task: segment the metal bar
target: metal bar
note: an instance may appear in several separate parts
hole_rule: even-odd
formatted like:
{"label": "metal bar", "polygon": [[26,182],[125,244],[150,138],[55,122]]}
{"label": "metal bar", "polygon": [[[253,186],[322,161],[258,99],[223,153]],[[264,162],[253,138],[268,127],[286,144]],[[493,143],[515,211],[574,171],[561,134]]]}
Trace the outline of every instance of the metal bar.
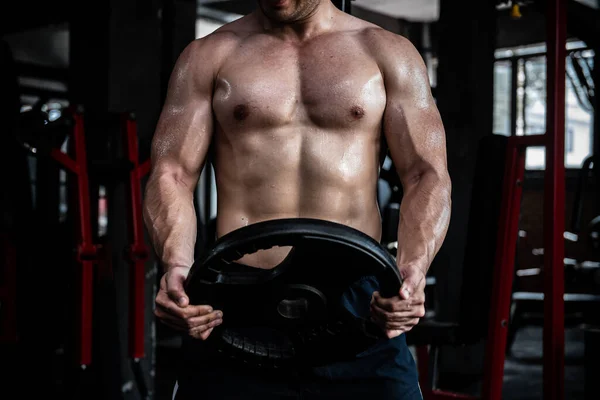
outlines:
{"label": "metal bar", "polygon": [[351,14],[351,0],[342,0],[342,8],[341,6],[342,11],[347,12],[345,13]]}
{"label": "metal bar", "polygon": [[543,338],[544,376],[544,398],[548,400],[564,400],[564,267],[563,263],[564,255],[565,205],[565,178],[564,155],[565,131],[566,29],[567,0],[549,0],[547,4],[547,99],[546,125],[548,138],[546,150],[545,190],[544,205],[544,246],[545,250],[544,261],[544,333]]}
{"label": "metal bar", "polygon": [[505,353],[514,270],[514,266],[522,190],[522,184],[525,168],[525,148],[519,147],[519,137],[508,137],[507,152],[503,185],[504,185],[495,258],[493,285],[491,297],[491,307],[488,331],[487,347],[485,352],[484,373],[482,392],[482,398],[488,400],[501,400],[504,369]]}
{"label": "metal bar", "polygon": [[512,145],[519,148],[534,147],[541,147],[546,145],[547,139],[546,135],[540,134],[535,135],[519,136],[510,137],[510,142],[514,143]]}
{"label": "metal bar", "polygon": [[84,118],[81,111],[72,107],[70,112],[74,122],[73,135],[75,157],[74,161],[58,149],[52,149],[51,156],[66,169],[76,176],[75,184],[78,196],[79,230],[77,261],[81,264],[78,273],[79,286],[78,333],[78,343],[77,358],[80,366],[85,367],[91,364],[92,358],[93,305],[93,266],[97,259],[97,249],[93,242],[91,219],[89,187],[85,138]]}
{"label": "metal bar", "polygon": [[[69,169],[76,171],[76,187],[78,196],[79,228],[79,242],[77,260],[80,264],[78,280],[79,280],[79,294],[78,331],[79,347],[77,353],[80,366],[84,368],[91,364],[92,358],[93,301],[93,267],[97,257],[96,247],[93,243],[91,221],[89,187],[85,138],[84,119],[81,110],[71,110],[74,123],[73,136],[75,156],[75,160]],[[72,162],[61,152],[54,152],[53,156],[67,166]]]}
{"label": "metal bar", "polygon": [[523,84],[522,109],[521,116],[523,124],[523,135],[527,135],[527,102],[528,98],[527,93],[528,80],[527,71],[527,64],[528,60],[524,60],[522,64],[523,66]]}
{"label": "metal bar", "polygon": [[84,367],[91,364],[92,358],[93,303],[93,267],[96,256],[96,248],[93,244],[91,221],[89,186],[83,115],[79,112],[75,112],[73,116],[75,120],[74,134],[75,148],[75,157],[79,173],[77,175],[77,186],[79,203],[80,225],[80,233],[79,260],[81,264],[80,273],[80,325],[80,365]]}
{"label": "metal bar", "polygon": [[139,157],[137,131],[137,123],[132,114],[124,119],[124,132],[125,146],[129,161],[133,166],[129,178],[130,223],[129,230],[131,244],[128,250],[128,257],[131,269],[130,282],[130,305],[129,350],[130,357],[136,360],[144,357],[144,344],[145,334],[144,330],[145,298],[145,263],[148,258],[148,251],[144,239],[144,229],[142,215],[141,172],[139,165]]}
{"label": "metal bar", "polygon": [[[504,56],[496,57],[494,61],[506,61],[522,59],[525,60],[530,58],[534,58],[544,56],[546,56],[547,52],[541,51],[543,52],[535,52],[523,54],[519,54],[508,56]],[[576,46],[568,49],[566,54],[571,54],[577,52],[589,50],[593,50],[593,48],[589,46]]]}
{"label": "metal bar", "polygon": [[151,169],[151,160],[146,160],[146,161],[139,165],[138,168],[138,176],[141,178],[149,174]]}
{"label": "metal bar", "polygon": [[71,173],[77,175],[79,172],[78,168],[78,164],[59,149],[52,149],[51,154],[54,159],[66,169]]}
{"label": "metal bar", "polygon": [[77,166],[78,176],[78,194],[80,218],[81,246],[81,252],[84,257],[95,255],[95,246],[93,246],[93,239],[90,214],[90,204],[89,185],[86,148],[84,122],[83,115],[79,112],[75,112],[73,116],[75,121],[74,133],[75,151],[75,161]]}

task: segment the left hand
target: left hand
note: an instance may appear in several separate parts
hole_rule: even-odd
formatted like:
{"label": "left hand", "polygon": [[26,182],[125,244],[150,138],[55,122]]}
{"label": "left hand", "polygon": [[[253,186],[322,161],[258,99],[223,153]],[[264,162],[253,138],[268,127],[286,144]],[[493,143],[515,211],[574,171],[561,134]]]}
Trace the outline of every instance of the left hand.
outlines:
{"label": "left hand", "polygon": [[419,323],[420,319],[425,316],[425,295],[424,291],[426,284],[425,274],[417,267],[408,267],[400,270],[403,279],[403,283],[400,289],[399,295],[389,298],[384,298],[377,292],[374,293],[371,301],[371,320],[385,331],[386,336],[391,339],[409,331]]}

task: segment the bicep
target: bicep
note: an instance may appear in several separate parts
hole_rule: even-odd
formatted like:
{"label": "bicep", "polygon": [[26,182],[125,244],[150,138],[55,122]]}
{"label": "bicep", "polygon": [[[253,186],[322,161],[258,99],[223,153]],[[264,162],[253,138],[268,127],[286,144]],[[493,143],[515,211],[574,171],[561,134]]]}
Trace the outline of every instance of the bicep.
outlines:
{"label": "bicep", "polygon": [[427,72],[422,60],[413,54],[410,62],[389,69],[386,79],[387,101],[383,124],[384,132],[392,160],[404,186],[418,180],[425,172],[445,173],[446,165],[446,145],[444,128],[441,118],[430,89]]}
{"label": "bicep", "polygon": [[191,188],[195,187],[206,157],[212,136],[213,126],[212,101],[212,86],[213,78],[212,71],[205,66],[199,66],[194,61],[197,57],[192,53],[192,49],[188,48],[182,54],[177,62],[170,79],[166,100],[160,115],[152,143],[152,154],[153,174],[161,175],[166,174],[172,174],[174,178]]}
{"label": "bicep", "polygon": [[403,184],[407,184],[419,178],[423,173],[431,171],[443,171],[446,166],[446,148],[444,128],[435,104],[424,107],[416,107],[411,104],[400,102],[389,105],[385,115],[384,132],[392,160]]}

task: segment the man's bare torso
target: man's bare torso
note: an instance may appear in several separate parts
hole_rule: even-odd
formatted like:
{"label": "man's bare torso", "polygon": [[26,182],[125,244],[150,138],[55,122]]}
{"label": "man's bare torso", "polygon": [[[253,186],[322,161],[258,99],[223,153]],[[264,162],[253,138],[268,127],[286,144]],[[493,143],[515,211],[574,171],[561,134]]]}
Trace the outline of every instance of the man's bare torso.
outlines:
{"label": "man's bare torso", "polygon": [[[217,214],[217,237],[236,229],[263,220],[304,217],[324,219],[352,226],[379,240],[381,227],[376,191],[380,154],[382,118],[386,104],[386,94],[382,74],[368,47],[364,32],[374,26],[350,16],[340,16],[334,30],[302,42],[294,41],[263,32],[255,17],[251,15],[228,25],[218,33],[227,43],[228,50],[214,83],[213,110],[215,119],[214,160],[218,199]],[[258,267],[268,268],[278,264],[285,256],[287,249],[273,249],[247,256],[241,262]]]}

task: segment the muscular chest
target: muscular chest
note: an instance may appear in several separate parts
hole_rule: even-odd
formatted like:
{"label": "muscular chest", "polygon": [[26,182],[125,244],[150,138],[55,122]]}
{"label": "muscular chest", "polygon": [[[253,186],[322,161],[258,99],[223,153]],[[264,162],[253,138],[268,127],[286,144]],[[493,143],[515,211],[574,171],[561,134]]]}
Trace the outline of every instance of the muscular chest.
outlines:
{"label": "muscular chest", "polygon": [[343,128],[353,126],[379,124],[385,105],[385,92],[381,75],[376,63],[361,51],[351,46],[334,47],[329,43],[315,43],[303,48],[281,43],[268,46],[258,44],[236,52],[221,70],[216,84],[213,105],[219,123],[226,129],[242,125],[247,129],[273,127],[295,123],[311,124],[324,128]]}

